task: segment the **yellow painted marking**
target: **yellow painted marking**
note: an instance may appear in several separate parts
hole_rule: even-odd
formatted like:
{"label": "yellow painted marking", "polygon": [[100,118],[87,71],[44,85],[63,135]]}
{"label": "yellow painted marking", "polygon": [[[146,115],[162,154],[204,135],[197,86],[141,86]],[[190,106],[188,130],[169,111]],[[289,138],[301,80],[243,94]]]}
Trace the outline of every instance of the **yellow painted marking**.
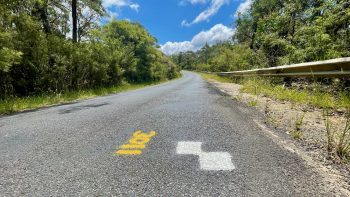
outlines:
{"label": "yellow painted marking", "polygon": [[133,135],[132,139],[130,139],[128,144],[125,144],[120,147],[120,150],[116,151],[115,154],[118,155],[138,155],[142,154],[142,149],[145,149],[146,145],[151,139],[153,137],[157,134],[155,131],[152,131],[147,134],[142,132],[144,131],[138,130]]}
{"label": "yellow painted marking", "polygon": [[133,135],[133,137],[138,138],[150,138],[156,135],[156,132],[155,131],[151,131],[149,134],[143,133],[141,132],[143,131],[138,130],[140,131],[136,131]]}
{"label": "yellow painted marking", "polygon": [[115,153],[118,155],[138,155],[142,154],[142,151],[140,150],[119,150]]}
{"label": "yellow painted marking", "polygon": [[143,145],[149,142],[151,140],[148,138],[132,138],[129,142],[131,143],[129,144]]}
{"label": "yellow painted marking", "polygon": [[123,145],[119,148],[124,149],[144,149],[145,147],[145,145],[143,144],[137,145],[139,144],[127,144]]}

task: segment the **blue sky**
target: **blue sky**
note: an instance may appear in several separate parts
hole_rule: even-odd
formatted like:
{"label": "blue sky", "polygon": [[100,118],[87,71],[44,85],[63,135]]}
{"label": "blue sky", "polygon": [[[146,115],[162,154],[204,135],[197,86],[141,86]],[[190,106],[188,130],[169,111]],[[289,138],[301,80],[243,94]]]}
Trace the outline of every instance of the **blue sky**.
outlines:
{"label": "blue sky", "polygon": [[158,44],[161,45],[161,50],[167,54],[172,54],[177,52],[190,50],[195,51],[202,47],[206,43],[211,45],[221,41],[227,40],[231,38],[234,32],[234,25],[235,15],[239,12],[245,12],[250,6],[252,0],[103,0],[103,4],[110,16],[119,19],[124,19],[141,23],[150,33],[158,39]]}

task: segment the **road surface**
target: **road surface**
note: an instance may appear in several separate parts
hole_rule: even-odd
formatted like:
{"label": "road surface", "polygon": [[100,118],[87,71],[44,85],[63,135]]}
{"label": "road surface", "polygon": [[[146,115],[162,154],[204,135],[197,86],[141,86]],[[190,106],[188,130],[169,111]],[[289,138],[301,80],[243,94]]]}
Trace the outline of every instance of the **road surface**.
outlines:
{"label": "road surface", "polygon": [[75,103],[47,108],[0,118],[0,196],[270,196],[331,196],[319,180],[318,174],[297,156],[277,145],[256,126],[251,117],[238,110],[235,102],[219,93],[196,74],[184,71],[184,76],[180,79],[163,84],[142,89],[88,100]]}

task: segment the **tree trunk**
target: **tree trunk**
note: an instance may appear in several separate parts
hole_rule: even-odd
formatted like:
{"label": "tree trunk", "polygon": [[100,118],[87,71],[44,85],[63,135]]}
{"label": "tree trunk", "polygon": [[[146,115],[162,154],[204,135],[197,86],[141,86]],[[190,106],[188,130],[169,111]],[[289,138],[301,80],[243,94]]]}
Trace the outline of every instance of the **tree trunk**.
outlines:
{"label": "tree trunk", "polygon": [[42,3],[36,2],[34,6],[35,8],[33,12],[32,13],[33,16],[38,17],[38,18],[42,24],[43,25],[43,29],[46,34],[51,34],[51,28],[48,16],[48,0],[46,0]]}
{"label": "tree trunk", "polygon": [[255,51],[256,51],[255,46],[255,40],[257,29],[257,20],[253,22],[252,29],[252,35],[251,39],[250,48]]}
{"label": "tree trunk", "polygon": [[73,42],[77,42],[77,0],[72,0],[72,24],[73,22],[72,36]]}

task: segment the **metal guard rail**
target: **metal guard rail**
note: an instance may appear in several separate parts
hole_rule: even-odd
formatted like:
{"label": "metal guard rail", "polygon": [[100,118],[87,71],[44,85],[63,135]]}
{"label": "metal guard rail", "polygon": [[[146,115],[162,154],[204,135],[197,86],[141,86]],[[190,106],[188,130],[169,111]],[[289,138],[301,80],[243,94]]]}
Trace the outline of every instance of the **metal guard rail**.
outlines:
{"label": "metal guard rail", "polygon": [[225,72],[213,72],[216,74],[226,76],[258,76],[281,77],[345,77],[350,76],[350,56],[345,58],[332,59],[330,60],[313,62],[303,63],[290,65],[274,67],[261,69],[247,70],[243,71]]}

